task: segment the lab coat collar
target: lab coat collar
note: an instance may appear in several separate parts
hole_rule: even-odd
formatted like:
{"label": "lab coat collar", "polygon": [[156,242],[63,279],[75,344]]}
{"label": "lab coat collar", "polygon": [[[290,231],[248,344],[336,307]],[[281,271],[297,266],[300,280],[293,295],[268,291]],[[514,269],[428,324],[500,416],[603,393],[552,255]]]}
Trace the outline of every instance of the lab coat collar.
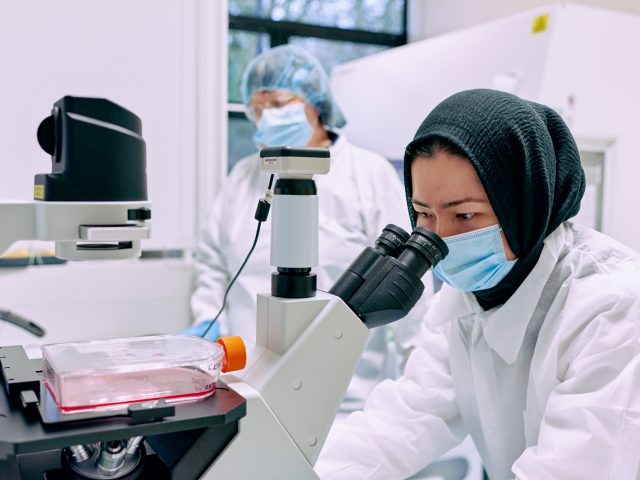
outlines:
{"label": "lab coat collar", "polygon": [[471,293],[463,292],[455,289],[444,282],[432,309],[428,311],[427,324],[433,329],[440,327],[453,320],[460,319],[472,314],[480,314],[482,309],[474,298]]}
{"label": "lab coat collar", "polygon": [[454,319],[460,319],[472,314],[478,315],[476,321],[484,321],[483,336],[489,345],[505,362],[512,364],[517,358],[523,342],[525,333],[541,295],[542,291],[558,260],[566,239],[566,227],[562,224],[545,239],[543,248],[538,262],[522,284],[505,304],[485,312],[478,304],[473,294],[456,290],[445,284],[440,295],[440,298],[428,320],[429,326],[433,328],[441,326]]}

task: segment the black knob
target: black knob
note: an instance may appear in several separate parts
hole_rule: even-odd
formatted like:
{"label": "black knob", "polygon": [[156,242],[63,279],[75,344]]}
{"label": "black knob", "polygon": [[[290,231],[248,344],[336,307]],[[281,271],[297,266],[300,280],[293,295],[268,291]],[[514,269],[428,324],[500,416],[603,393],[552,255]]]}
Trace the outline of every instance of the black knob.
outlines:
{"label": "black knob", "polygon": [[151,210],[148,208],[141,208],[137,209],[128,209],[128,220],[132,221],[136,221],[151,220]]}
{"label": "black knob", "polygon": [[37,138],[40,145],[47,153],[53,156],[55,151],[55,126],[53,114],[43,120],[40,124],[37,130]]}

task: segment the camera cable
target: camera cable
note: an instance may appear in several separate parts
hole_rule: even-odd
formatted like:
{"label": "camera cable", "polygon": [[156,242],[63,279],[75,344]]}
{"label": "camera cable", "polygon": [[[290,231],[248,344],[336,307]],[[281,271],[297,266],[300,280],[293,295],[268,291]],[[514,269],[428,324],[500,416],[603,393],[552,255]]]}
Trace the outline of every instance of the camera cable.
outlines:
{"label": "camera cable", "polygon": [[268,185],[267,191],[264,197],[259,200],[254,217],[258,222],[255,236],[251,247],[249,251],[237,272],[229,284],[224,294],[221,308],[213,319],[208,321],[209,325],[201,335],[202,338],[206,338],[206,335],[217,320],[224,310],[229,292],[231,288],[243,270],[255,249],[260,233],[262,223],[267,220],[273,196],[273,191],[272,187],[274,178],[274,174],[271,174]]}

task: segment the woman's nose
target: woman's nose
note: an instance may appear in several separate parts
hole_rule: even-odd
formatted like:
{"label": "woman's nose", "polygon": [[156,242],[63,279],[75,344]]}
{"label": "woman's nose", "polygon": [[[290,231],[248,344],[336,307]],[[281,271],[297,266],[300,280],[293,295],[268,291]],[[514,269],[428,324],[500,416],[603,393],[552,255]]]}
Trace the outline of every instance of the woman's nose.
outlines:
{"label": "woman's nose", "polygon": [[441,219],[437,219],[435,227],[435,233],[442,238],[450,236],[455,235],[454,226],[449,222],[445,221]]}

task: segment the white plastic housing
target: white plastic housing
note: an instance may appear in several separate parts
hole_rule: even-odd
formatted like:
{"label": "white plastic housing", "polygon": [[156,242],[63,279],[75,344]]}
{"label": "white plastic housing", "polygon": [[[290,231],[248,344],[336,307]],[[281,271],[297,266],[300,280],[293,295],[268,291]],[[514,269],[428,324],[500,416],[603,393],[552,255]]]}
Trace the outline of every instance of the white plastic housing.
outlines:
{"label": "white plastic housing", "polygon": [[[102,260],[135,258],[140,255],[140,240],[150,238],[150,221],[129,221],[128,216],[129,209],[150,208],[150,202],[96,202],[2,201],[0,205],[0,255],[15,242],[21,240],[56,240],[56,257],[71,260]],[[118,242],[130,242],[126,249],[118,246]]]}
{"label": "white plastic housing", "polygon": [[319,238],[318,240],[319,204],[317,195],[282,195],[276,194],[273,198],[271,241],[271,265],[275,267],[288,268],[311,268],[318,265]]}
{"label": "white plastic housing", "polygon": [[281,178],[310,178],[315,174],[325,174],[329,172],[330,166],[330,158],[314,157],[279,156],[261,158],[261,170],[267,173],[276,174]]}
{"label": "white plastic housing", "polygon": [[222,376],[223,381],[247,400],[247,415],[240,420],[239,432],[216,460],[202,478],[208,480],[232,478],[246,480],[262,478],[307,480],[318,478],[313,469],[369,336],[369,330],[340,298],[319,291],[315,297],[303,299],[286,299],[258,294],[256,344],[249,353],[246,368],[239,372]]}

